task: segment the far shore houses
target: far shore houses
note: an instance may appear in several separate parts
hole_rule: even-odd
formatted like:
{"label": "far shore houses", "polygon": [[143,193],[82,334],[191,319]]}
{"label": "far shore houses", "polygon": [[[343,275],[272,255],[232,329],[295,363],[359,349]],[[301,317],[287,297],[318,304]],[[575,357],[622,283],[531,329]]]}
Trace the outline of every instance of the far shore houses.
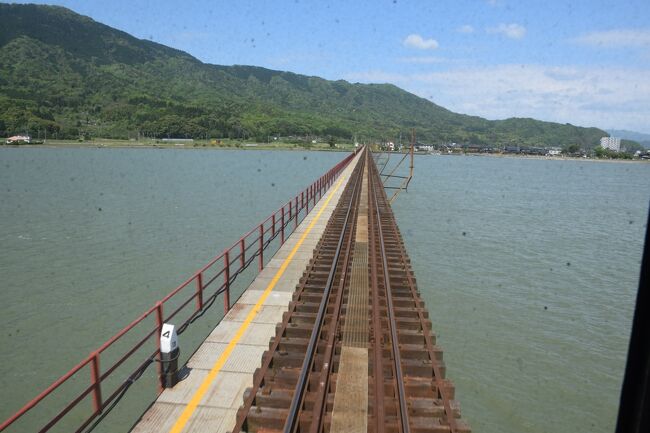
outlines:
{"label": "far shore houses", "polygon": [[28,144],[31,143],[31,136],[27,135],[15,135],[17,136],[12,136],[7,138],[6,140],[6,144],[11,144],[23,142]]}

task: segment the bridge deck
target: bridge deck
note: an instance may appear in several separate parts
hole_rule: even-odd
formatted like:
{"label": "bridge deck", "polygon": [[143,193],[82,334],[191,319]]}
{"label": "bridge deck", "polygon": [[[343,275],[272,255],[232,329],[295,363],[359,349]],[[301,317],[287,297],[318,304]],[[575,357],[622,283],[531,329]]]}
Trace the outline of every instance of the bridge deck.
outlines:
{"label": "bridge deck", "polygon": [[165,390],[134,427],[133,432],[225,432],[231,430],[235,424],[237,410],[242,403],[245,390],[253,385],[253,373],[260,365],[263,353],[269,348],[269,341],[275,334],[276,324],[281,321],[298,283],[313,255],[313,251],[320,239],[329,219],[337,205],[355,167],[360,159],[361,153],[349,164],[338,180],[283,245],[188,362],[189,375],[173,388]]}

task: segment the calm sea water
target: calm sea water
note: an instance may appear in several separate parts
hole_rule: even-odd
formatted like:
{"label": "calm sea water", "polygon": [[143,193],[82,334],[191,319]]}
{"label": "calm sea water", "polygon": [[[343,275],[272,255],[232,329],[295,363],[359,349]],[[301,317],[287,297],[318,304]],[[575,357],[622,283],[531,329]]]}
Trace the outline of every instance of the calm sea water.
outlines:
{"label": "calm sea water", "polygon": [[[0,148],[0,340],[0,366],[0,416],[3,420],[183,281],[195,271],[343,158],[346,154],[319,152],[220,151],[195,149],[95,149]],[[149,404],[156,388],[150,379],[156,367],[149,367],[149,376],[139,381],[97,431],[125,432]],[[186,358],[222,315],[222,307],[218,305],[181,337],[181,351]],[[47,400],[46,409],[30,417],[14,431],[34,431],[59,402]],[[89,372],[83,372],[72,387],[78,391],[88,384]],[[71,431],[66,418],[60,431]],[[82,405],[88,415],[90,401]],[[71,394],[72,390],[63,389],[62,396]]]}
{"label": "calm sea water", "polygon": [[[445,356],[449,377],[455,381],[464,415],[476,432],[608,432],[613,430],[635,296],[649,196],[650,166],[643,164],[613,164],[585,162],[430,156],[416,158],[416,175],[407,194],[401,194],[394,208]],[[342,158],[342,154],[291,152],[125,149],[0,149],[0,348],[0,362],[6,372],[0,376],[0,419],[6,417],[105,340],[299,190]],[[152,377],[139,381],[97,431],[126,431],[151,400]],[[181,345],[200,340],[221,314],[217,311],[197,324],[194,335],[183,334]]]}
{"label": "calm sea water", "polygon": [[419,283],[445,354],[448,375],[455,383],[463,414],[476,432],[614,432],[614,428],[638,281],[650,194],[650,165],[594,162],[477,157],[432,156],[417,158],[415,176],[407,194],[400,195],[394,207]]}

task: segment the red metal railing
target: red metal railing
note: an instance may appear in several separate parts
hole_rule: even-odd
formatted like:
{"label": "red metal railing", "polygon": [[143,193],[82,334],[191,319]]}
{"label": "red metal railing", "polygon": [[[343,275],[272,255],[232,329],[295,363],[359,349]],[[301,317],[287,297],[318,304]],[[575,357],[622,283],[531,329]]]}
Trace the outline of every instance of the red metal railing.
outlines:
{"label": "red metal railing", "polygon": [[[287,231],[292,232],[304,218],[322,196],[356,154],[352,153],[254,228],[192,275],[175,289],[103,344],[86,358],[57,380],[0,425],[0,431],[4,430],[32,409],[86,367],[90,368],[90,384],[75,397],[58,413],[39,430],[43,432],[49,430],[90,394],[92,399],[92,412],[76,430],[83,430],[123,393],[144,371],[155,359],[160,359],[160,341],[159,337],[163,324],[172,320],[190,304],[194,304],[193,310],[178,328],[181,334],[193,320],[204,312],[220,294],[224,295],[224,312],[228,312],[231,306],[230,295],[230,287],[235,278],[257,258],[259,272],[264,268],[264,251],[279,234],[281,245],[285,242]],[[100,360],[102,353],[123,339],[132,330],[150,316],[155,316],[155,326],[134,344],[108,368],[102,373],[100,366]],[[102,384],[128,359],[153,338],[156,349],[105,398]],[[194,284],[194,289],[189,297],[178,299],[180,292]],[[158,361],[158,392],[162,392],[162,374],[161,365]],[[179,302],[170,314],[164,315],[165,305],[173,302]],[[213,292],[206,298],[206,289],[212,285]],[[219,278],[222,282],[217,287],[213,285]],[[292,220],[294,228],[290,228]]]}

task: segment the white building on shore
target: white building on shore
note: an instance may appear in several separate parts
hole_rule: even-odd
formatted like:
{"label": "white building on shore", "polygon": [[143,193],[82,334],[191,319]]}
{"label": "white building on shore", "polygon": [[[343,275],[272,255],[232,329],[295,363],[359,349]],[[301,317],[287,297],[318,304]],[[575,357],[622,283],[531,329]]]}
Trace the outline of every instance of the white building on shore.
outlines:
{"label": "white building on shore", "polygon": [[621,139],[622,138],[614,137],[602,137],[600,140],[600,145],[603,149],[607,149],[615,151],[620,151]]}

